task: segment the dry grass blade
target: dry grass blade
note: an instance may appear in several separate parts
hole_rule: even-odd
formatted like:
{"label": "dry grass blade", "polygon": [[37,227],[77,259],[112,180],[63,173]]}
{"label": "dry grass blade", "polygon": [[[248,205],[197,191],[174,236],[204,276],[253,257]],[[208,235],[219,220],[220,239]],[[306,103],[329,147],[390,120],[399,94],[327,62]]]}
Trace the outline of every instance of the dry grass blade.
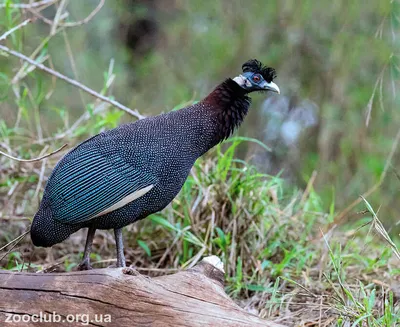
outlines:
{"label": "dry grass blade", "polygon": [[67,146],[69,144],[65,144],[53,152],[44,155],[37,158],[31,159],[22,159],[14,157],[1,151],[0,150],[0,154],[1,154],[13,160],[20,162],[33,162],[40,161],[53,155],[59,152]]}
{"label": "dry grass blade", "polygon": [[[17,246],[25,237],[29,232],[29,230],[27,231],[18,237],[14,240],[12,241],[15,242],[9,250],[0,258],[0,262]],[[3,246],[2,250],[4,248]]]}
{"label": "dry grass blade", "polygon": [[375,84],[374,87],[372,94],[368,102],[366,109],[367,109],[366,116],[366,121],[365,123],[367,127],[369,126],[370,118],[371,118],[372,108],[375,96],[376,90],[378,86],[380,79],[378,79]]}
{"label": "dry grass blade", "polygon": [[[18,87],[17,83],[23,79],[27,74],[33,71],[36,67],[28,64],[27,62],[24,62],[11,81],[16,98],[18,99],[21,97],[19,88]],[[30,57],[33,60],[40,52],[45,47],[47,43],[51,38],[50,35],[43,40],[40,44],[32,53]],[[44,62],[45,60],[48,56],[44,56],[42,57],[37,59],[37,61]]]}
{"label": "dry grass blade", "polygon": [[373,226],[377,231],[386,241],[389,245],[398,259],[400,260],[400,253],[396,245],[392,240],[386,231],[382,223],[381,223],[372,207],[366,199],[362,196],[360,196],[366,205],[368,210],[373,216]]}
{"label": "dry grass blade", "polygon": [[[371,117],[372,109],[372,108],[375,96],[375,94],[379,85],[382,85],[382,82],[385,70],[387,66],[386,64],[383,68],[376,81],[374,87],[372,94],[368,102],[366,109],[367,109],[366,116],[366,125],[368,128]],[[380,102],[382,110],[383,109],[383,105],[381,100]],[[380,89],[380,96],[382,96],[382,92]]]}
{"label": "dry grass blade", "polygon": [[11,241],[7,243],[7,244],[0,248],[0,251],[4,250],[6,248],[11,244],[16,243],[18,244],[19,241],[26,236],[29,232],[29,230],[28,230]]}
{"label": "dry grass blade", "polygon": [[304,191],[300,201],[301,205],[302,203],[303,205],[312,189],[314,183],[317,176],[317,171],[314,170],[312,173],[312,176],[310,178],[306,188],[305,191]]}
{"label": "dry grass blade", "polygon": [[312,297],[317,298],[318,296],[316,295],[304,286],[292,279],[282,276],[281,277],[282,279],[294,284],[302,289],[312,296]]}

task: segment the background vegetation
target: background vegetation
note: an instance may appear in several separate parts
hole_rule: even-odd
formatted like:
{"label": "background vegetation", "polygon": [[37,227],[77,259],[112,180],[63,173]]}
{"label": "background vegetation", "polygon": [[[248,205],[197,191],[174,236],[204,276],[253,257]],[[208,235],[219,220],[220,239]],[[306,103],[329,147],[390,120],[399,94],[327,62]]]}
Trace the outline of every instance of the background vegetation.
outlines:
{"label": "background vegetation", "polygon": [[[126,229],[127,260],[143,272],[151,275],[169,272],[195,264],[203,255],[216,254],[225,262],[227,291],[242,305],[256,314],[293,326],[394,326],[400,323],[399,290],[400,256],[397,247],[400,227],[398,193],[400,182],[398,143],[400,137],[397,87],[399,75],[398,27],[400,22],[400,7],[397,1],[370,1],[366,2],[330,1],[222,1],[134,0],[100,1],[45,0],[23,4],[15,0],[2,0],[0,6],[0,151],[23,160],[39,157],[68,143],[68,147],[41,161],[19,162],[0,155],[0,266],[5,269],[43,271],[75,269],[84,246],[84,232],[75,233],[69,240],[50,249],[33,249],[28,238],[23,236],[37,208],[49,171],[66,151],[89,136],[144,115],[152,115],[182,107],[200,99],[224,78],[236,76],[244,60],[256,58],[277,69],[281,98],[271,95],[267,103],[262,95],[254,94],[252,109],[237,137],[219,147],[198,162],[180,195],[166,210]],[[96,236],[93,257],[96,267],[108,266],[114,257],[114,240],[108,232],[101,231]],[[44,71],[40,63],[71,78],[67,82]],[[301,126],[299,135],[289,130],[293,143],[284,142],[288,126]],[[99,93],[95,98],[81,88],[84,84]],[[312,112],[313,124],[304,124],[306,112]],[[109,104],[114,99],[134,110],[126,114],[126,106]],[[275,129],[273,142],[267,128],[272,122]],[[263,141],[270,149],[269,153],[257,140]],[[270,113],[281,112],[277,120]]]}

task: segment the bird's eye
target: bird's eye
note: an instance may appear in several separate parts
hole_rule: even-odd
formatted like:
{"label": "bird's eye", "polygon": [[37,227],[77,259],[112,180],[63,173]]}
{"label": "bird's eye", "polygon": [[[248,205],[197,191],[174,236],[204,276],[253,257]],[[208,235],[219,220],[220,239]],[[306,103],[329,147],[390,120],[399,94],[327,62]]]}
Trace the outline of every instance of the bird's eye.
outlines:
{"label": "bird's eye", "polygon": [[258,83],[261,79],[259,75],[254,75],[253,77],[253,81]]}

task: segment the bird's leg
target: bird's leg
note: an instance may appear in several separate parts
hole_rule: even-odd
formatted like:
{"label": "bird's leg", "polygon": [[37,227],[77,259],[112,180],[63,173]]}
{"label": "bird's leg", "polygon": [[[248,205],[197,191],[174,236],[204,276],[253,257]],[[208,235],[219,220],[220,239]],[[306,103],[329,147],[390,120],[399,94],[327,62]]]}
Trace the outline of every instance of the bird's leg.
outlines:
{"label": "bird's leg", "polygon": [[116,243],[117,255],[117,267],[126,267],[125,259],[123,249],[122,229],[123,228],[118,228],[120,229],[114,229]]}
{"label": "bird's leg", "polygon": [[92,269],[91,265],[90,264],[90,256],[92,248],[92,245],[96,229],[96,228],[92,227],[92,226],[88,228],[88,231],[87,236],[84,253],[82,261],[78,266],[78,270],[88,270]]}

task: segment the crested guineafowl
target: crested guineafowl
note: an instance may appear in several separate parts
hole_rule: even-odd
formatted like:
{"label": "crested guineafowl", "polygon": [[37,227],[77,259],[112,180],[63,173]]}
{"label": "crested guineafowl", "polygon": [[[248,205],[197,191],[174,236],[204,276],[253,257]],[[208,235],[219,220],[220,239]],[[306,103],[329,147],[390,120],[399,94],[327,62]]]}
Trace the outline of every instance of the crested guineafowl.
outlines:
{"label": "crested guineafowl", "polygon": [[271,91],[279,93],[279,87],[272,81],[276,77],[274,69],[265,67],[258,61],[254,59],[246,62],[242,67],[243,72],[233,79],[229,78],[217,86],[208,96],[198,103],[182,109],[120,126],[114,129],[103,132],[81,143],[62,158],[55,167],[47,183],[39,209],[33,220],[30,233],[33,244],[37,246],[49,247],[66,239],[73,233],[84,227],[88,227],[88,232],[83,260],[78,269],[90,269],[90,254],[93,239],[96,229],[114,229],[117,249],[117,267],[125,267],[125,259],[123,251],[122,228],[164,208],[171,202],[181,189],[196,159],[213,147],[231,135],[235,128],[241,124],[248,111],[251,101],[248,94],[254,91]]}

